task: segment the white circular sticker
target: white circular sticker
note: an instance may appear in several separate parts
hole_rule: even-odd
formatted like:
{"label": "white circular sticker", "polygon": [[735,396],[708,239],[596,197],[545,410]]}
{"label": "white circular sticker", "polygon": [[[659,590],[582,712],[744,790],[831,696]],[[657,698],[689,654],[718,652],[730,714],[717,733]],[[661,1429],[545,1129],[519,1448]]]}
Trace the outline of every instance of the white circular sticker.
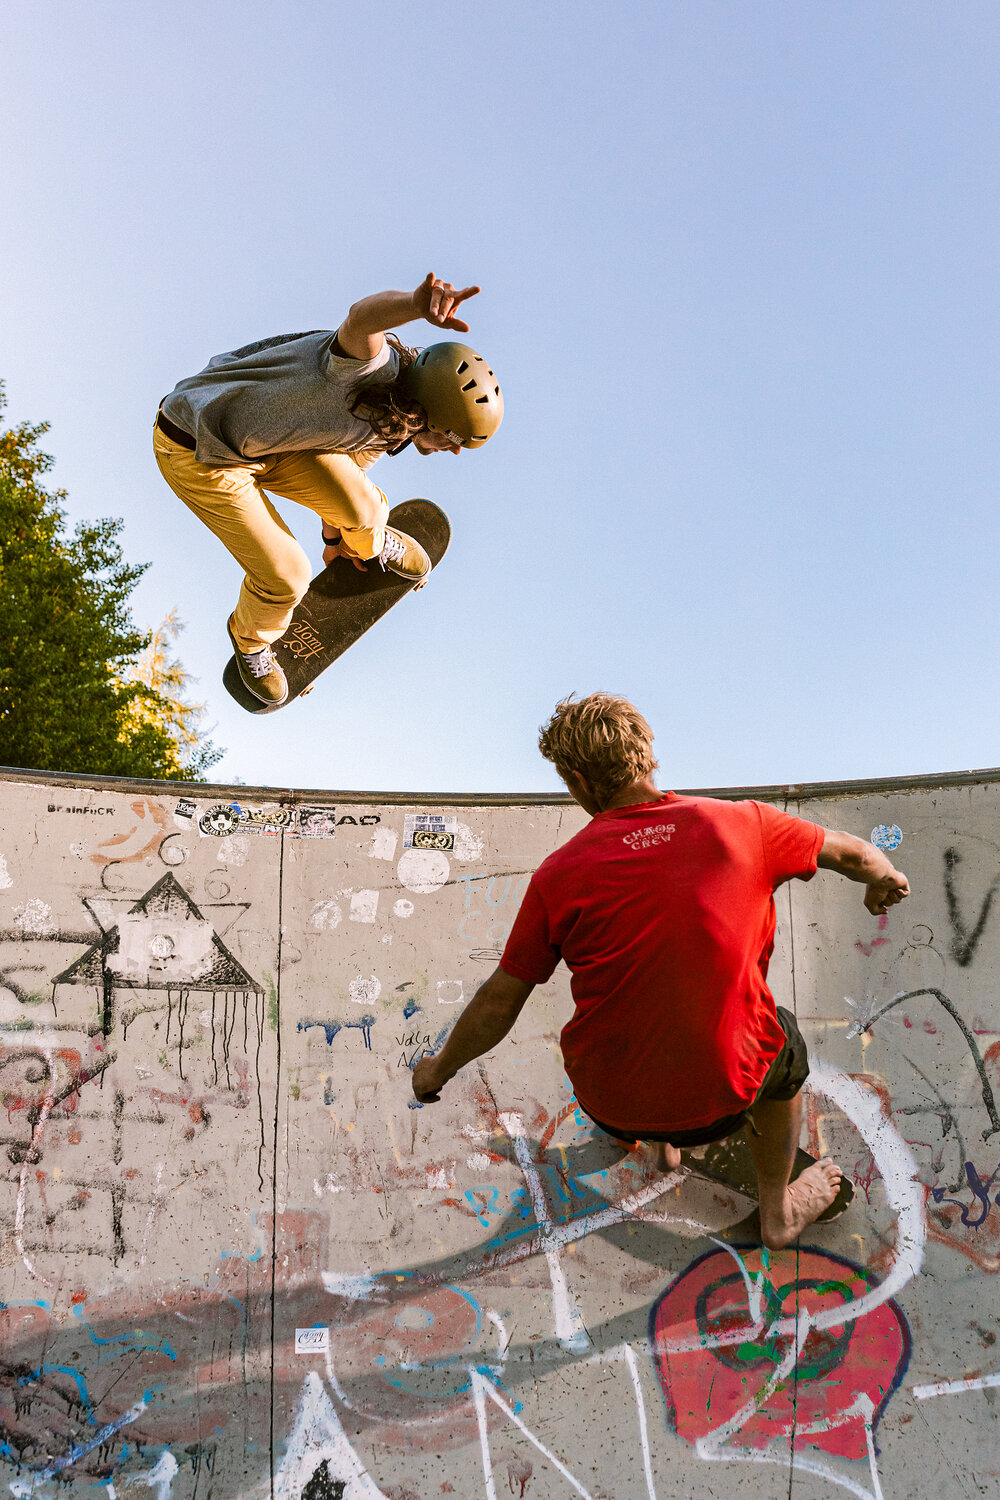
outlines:
{"label": "white circular sticker", "polygon": [[445,884],[449,877],[450,867],[447,857],[441,851],[412,848],[404,851],[397,864],[397,875],[401,884],[409,890],[422,894],[432,893]]}

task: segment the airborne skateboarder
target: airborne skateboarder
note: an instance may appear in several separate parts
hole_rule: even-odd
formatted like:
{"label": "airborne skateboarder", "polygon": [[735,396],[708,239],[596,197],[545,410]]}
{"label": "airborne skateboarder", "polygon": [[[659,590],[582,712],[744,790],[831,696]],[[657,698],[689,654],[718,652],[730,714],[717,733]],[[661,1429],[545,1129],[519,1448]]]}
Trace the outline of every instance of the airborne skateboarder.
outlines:
{"label": "airborne skateboarder", "polygon": [[757,1176],[762,1239],[770,1249],[788,1245],[837,1198],[842,1172],[830,1158],[817,1162],[790,1183],[801,1125],[800,1089],[809,1072],[806,1048],[791,1013],[776,1007],[765,980],[775,934],[774,889],[792,877],[808,880],[820,866],[865,884],[865,908],[878,915],[910,894],[906,879],[875,846],[752,801],[730,802],[657,791],[651,729],[627,700],[599,694],[559,704],[539,744],[592,822],[539,866],[526,892],[499,965],[464,1010],[440,1053],[417,1062],[411,1079],[417,1100],[434,1103],[445,1083],[468,1062],[495,1047],[508,1034],[534,986],[546,982],[562,958],[571,972],[575,1012],[561,1035],[564,1063],[580,1106],[603,1131],[620,1140],[651,1142],[657,1167],[675,1169],[680,1163],[679,1148],[725,1139],[745,1124]]}
{"label": "airborne skateboarder", "polygon": [[289,689],[270,646],[283,635],[312,578],[308,558],[264,493],[290,498],[316,512],[322,521],[325,564],[342,554],[362,568],[371,560],[407,579],[422,579],[430,572],[430,559],[413,537],[386,525],[389,503],[365,472],[382,453],[397,453],[410,442],[423,455],[482,446],[500,426],[504,407],[498,383],[483,358],[466,345],[446,341],[417,352],[387,332],[417,318],[456,332],[468,332],[468,324],[455,315],[463,302],[480,291],[476,286],[457,289],[429,274],[414,292],[386,291],[355,302],[339,329],[277,336],[214,357],[202,372],[180,382],[160,406],[153,435],[157,464],[170,487],[217,536],[246,571],[238,602],[227,624],[241,679],[254,698],[272,706],[284,702]]}

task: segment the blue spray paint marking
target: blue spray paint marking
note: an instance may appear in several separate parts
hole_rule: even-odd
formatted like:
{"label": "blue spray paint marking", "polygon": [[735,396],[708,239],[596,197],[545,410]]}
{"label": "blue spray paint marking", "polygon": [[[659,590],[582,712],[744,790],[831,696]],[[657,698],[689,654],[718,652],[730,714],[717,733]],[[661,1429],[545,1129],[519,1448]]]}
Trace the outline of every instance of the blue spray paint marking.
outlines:
{"label": "blue spray paint marking", "polygon": [[453,1023],[449,1022],[439,1033],[432,1043],[415,1053],[407,1065],[411,1072],[422,1058],[436,1055],[446,1039]]}
{"label": "blue spray paint marking", "polygon": [[481,1376],[489,1378],[494,1385],[508,1396],[512,1411],[517,1415],[523,1410],[523,1405],[514,1395],[510,1388],[502,1379],[499,1366],[477,1365],[476,1372]]}
{"label": "blue spray paint marking", "polygon": [[98,1336],[90,1325],[85,1322],[82,1307],[72,1309],[73,1313],[84,1326],[93,1344],[99,1347],[117,1346],[124,1350],[138,1352],[162,1353],[172,1360],[177,1360],[177,1353],[165,1339],[152,1343],[135,1341],[145,1339],[142,1329],[105,1339]]}
{"label": "blue spray paint marking", "polygon": [[485,1228],[490,1228],[488,1214],[501,1212],[498,1207],[498,1189],[494,1186],[487,1185],[479,1188],[465,1190],[464,1196],[481,1224]]}
{"label": "blue spray paint marking", "polygon": [[[979,1228],[989,1216],[993,1204],[1000,1206],[1000,1194],[991,1201],[990,1194],[1000,1175],[1000,1163],[989,1178],[984,1181],[971,1161],[966,1161],[965,1168],[966,1178],[973,1195],[974,1203],[965,1205],[960,1200],[946,1196],[948,1189],[935,1187],[930,1190],[935,1203],[945,1203],[960,1207],[962,1226]],[[980,1206],[977,1217],[972,1217],[975,1205]]]}
{"label": "blue spray paint marking", "polygon": [[411,996],[406,1002],[403,1012],[404,1018],[408,1019],[418,1012],[421,1008]]}
{"label": "blue spray paint marking", "polygon": [[101,1428],[90,1441],[84,1444],[75,1444],[68,1455],[54,1461],[37,1474],[43,1480],[48,1480],[95,1449],[103,1445],[123,1427],[134,1421],[146,1410],[148,1402],[145,1398],[128,1410],[119,1418]]}
{"label": "blue spray paint marking", "polygon": [[45,1373],[57,1373],[64,1374],[72,1380],[78,1389],[81,1406],[91,1408],[92,1404],[84,1377],[73,1367],[50,1364],[43,1364],[40,1368],[39,1377]]}
{"label": "blue spray paint marking", "polygon": [[327,1045],[332,1045],[333,1040],[341,1030],[358,1029],[362,1031],[366,1048],[371,1051],[371,1029],[377,1019],[374,1014],[365,1014],[359,1018],[347,1021],[332,1020],[326,1021],[311,1019],[302,1019],[297,1024],[297,1031],[302,1032],[315,1027],[321,1028],[324,1032]]}
{"label": "blue spray paint marking", "polygon": [[871,832],[871,843],[885,852],[891,852],[900,846],[903,837],[901,829],[896,824],[888,825],[883,823],[876,826]]}

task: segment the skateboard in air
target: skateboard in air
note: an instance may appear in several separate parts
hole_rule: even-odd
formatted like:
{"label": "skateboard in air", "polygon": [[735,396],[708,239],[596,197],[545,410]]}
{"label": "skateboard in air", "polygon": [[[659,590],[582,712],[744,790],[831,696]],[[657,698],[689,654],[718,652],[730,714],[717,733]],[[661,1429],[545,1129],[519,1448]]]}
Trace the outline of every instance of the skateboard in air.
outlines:
{"label": "skateboard in air", "polygon": [[[240,706],[254,714],[271,714],[311,690],[317,677],[409,592],[419,585],[371,562],[364,571],[357,570],[347,558],[338,557],[316,576],[296,609],[288,629],[272,648],[288,682],[288,695],[282,704],[267,704],[258,699],[245,687],[233,656],[229,660],[222,675],[225,688]],[[448,548],[452,531],[447,515],[427,499],[411,499],[395,507],[389,514],[388,524],[414,538],[425,549],[435,569]]]}
{"label": "skateboard in air", "polygon": [[[741,1131],[724,1140],[698,1147],[681,1150],[682,1164],[694,1174],[713,1182],[733,1189],[756,1202],[758,1194],[757,1182],[752,1155]],[[841,1180],[837,1196],[814,1222],[819,1223],[827,1222],[840,1216],[852,1202],[854,1195],[854,1185],[846,1175]],[[806,1169],[816,1164],[817,1158],[799,1147],[792,1169],[790,1181],[794,1182]]]}

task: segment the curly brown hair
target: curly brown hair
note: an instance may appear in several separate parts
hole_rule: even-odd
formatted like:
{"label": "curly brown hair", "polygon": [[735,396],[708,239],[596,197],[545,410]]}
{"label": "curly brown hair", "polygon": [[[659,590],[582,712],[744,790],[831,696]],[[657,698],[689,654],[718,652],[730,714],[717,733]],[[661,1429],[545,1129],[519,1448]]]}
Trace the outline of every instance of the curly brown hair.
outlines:
{"label": "curly brown hair", "polygon": [[595,692],[579,700],[572,694],[558,703],[552,717],[540,730],[539,749],[566,781],[568,771],[583,774],[601,806],[605,807],[622,787],[651,773],[659,765],[652,751],[653,732],[645,719],[627,699],[602,692]]}
{"label": "curly brown hair", "polygon": [[424,408],[405,394],[401,378],[417,358],[418,350],[404,344],[392,333],[387,333],[386,339],[399,355],[399,373],[392,382],[362,386],[349,403],[349,408],[353,414],[369,424],[382,445],[392,447],[404,443],[427,426],[427,417]]}

